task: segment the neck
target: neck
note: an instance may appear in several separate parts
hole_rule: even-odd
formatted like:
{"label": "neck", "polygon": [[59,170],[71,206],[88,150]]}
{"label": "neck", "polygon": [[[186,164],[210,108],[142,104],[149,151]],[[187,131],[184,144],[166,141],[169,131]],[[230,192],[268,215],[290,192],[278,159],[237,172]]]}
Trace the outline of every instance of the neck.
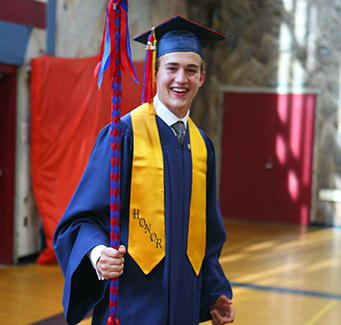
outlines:
{"label": "neck", "polygon": [[183,121],[187,127],[187,122],[189,114],[189,113],[188,109],[184,116],[183,114],[177,115],[171,110],[166,107],[159,99],[157,95],[156,95],[154,99],[154,105],[156,113],[164,122],[170,126],[179,120],[179,119]]}

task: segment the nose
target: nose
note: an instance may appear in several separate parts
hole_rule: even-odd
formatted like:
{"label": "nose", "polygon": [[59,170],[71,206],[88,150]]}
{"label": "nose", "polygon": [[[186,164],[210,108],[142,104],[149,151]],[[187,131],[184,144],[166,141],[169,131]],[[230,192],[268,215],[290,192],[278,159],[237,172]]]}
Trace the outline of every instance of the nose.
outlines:
{"label": "nose", "polygon": [[187,82],[187,77],[185,71],[183,69],[179,69],[177,72],[176,76],[175,81],[180,84],[183,84]]}

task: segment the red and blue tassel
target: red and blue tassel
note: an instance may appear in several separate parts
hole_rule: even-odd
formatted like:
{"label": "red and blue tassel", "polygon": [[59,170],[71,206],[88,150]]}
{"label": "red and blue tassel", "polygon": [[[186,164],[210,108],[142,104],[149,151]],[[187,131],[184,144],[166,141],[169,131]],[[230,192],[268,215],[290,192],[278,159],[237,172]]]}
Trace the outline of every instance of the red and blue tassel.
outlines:
{"label": "red and blue tassel", "polygon": [[[134,81],[138,82],[136,71],[131,58],[131,52],[129,31],[128,22],[128,0],[110,0],[108,5],[100,53],[99,60],[94,71],[94,76],[98,75],[98,86],[100,90],[104,72],[110,65],[110,76],[112,79],[114,75],[120,68],[124,74],[126,69],[129,70]],[[115,53],[117,53],[117,47],[120,48],[121,60],[119,63],[115,58]],[[120,31],[119,36],[116,32],[119,26]],[[116,38],[117,34],[120,39],[118,42]]]}

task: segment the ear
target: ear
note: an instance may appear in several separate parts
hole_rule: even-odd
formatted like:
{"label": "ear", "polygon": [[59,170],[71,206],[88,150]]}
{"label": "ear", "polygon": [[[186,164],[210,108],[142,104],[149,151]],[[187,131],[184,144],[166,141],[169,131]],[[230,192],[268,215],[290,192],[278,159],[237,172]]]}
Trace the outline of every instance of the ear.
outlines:
{"label": "ear", "polygon": [[200,88],[203,84],[205,79],[205,71],[203,71],[200,76],[199,82],[199,86]]}

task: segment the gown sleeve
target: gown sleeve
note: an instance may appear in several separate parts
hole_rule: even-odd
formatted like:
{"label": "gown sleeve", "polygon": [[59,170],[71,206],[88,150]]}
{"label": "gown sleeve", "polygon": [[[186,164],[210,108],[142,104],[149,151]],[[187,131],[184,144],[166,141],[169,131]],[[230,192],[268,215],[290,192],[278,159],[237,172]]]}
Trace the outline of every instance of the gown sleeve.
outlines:
{"label": "gown sleeve", "polygon": [[[106,246],[110,245],[109,237],[110,223],[109,208],[110,194],[110,125],[107,125],[100,133],[96,141],[89,159],[88,164],[75,192],[67,208],[56,229],[54,236],[54,248],[59,263],[65,278],[63,300],[66,321],[71,324],[80,322],[94,306],[104,298],[109,281],[99,281],[96,274],[86,253],[96,246],[102,244]],[[131,133],[128,127],[122,122],[121,128],[121,209],[125,204],[125,198],[130,176],[130,167],[132,142]]]}
{"label": "gown sleeve", "polygon": [[202,267],[202,279],[201,302],[201,309],[200,322],[211,319],[210,308],[218,298],[220,295],[224,295],[231,299],[232,297],[232,291],[231,286],[224,273],[220,264],[219,259],[223,245],[226,240],[226,233],[217,198],[216,181],[216,169],[215,152],[213,143],[206,135],[204,136],[207,147],[208,156],[207,169],[207,192],[206,211],[207,227],[206,252]]}

